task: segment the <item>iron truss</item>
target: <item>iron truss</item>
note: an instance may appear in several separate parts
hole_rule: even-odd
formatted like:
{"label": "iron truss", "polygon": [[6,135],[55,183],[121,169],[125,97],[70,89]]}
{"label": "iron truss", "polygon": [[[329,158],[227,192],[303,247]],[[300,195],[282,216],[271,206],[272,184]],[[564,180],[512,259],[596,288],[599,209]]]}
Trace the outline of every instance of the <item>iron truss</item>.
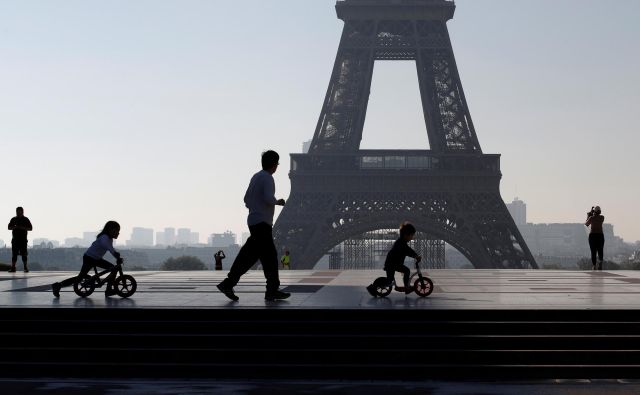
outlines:
{"label": "iron truss", "polygon": [[[291,196],[273,228],[278,248],[290,250],[301,268],[312,268],[318,260],[336,246],[377,229],[396,229],[401,222],[409,221],[431,238],[445,241],[459,250],[478,268],[537,268],[535,261],[518,230],[499,193],[500,172],[499,155],[482,154],[463,91],[446,24],[452,17],[455,6],[449,0],[344,0],[337,3],[336,10],[345,23],[331,78],[309,153],[291,155]],[[415,61],[430,150],[359,150],[375,60]]]}
{"label": "iron truss", "polygon": [[[349,270],[360,269],[382,269],[387,254],[398,237],[398,229],[381,229],[374,231],[368,232],[346,240],[329,252],[330,260],[330,269],[345,269]],[[426,269],[445,269],[445,241],[430,239],[426,233],[418,232],[415,238],[410,242],[410,246],[423,258],[422,267]]]}

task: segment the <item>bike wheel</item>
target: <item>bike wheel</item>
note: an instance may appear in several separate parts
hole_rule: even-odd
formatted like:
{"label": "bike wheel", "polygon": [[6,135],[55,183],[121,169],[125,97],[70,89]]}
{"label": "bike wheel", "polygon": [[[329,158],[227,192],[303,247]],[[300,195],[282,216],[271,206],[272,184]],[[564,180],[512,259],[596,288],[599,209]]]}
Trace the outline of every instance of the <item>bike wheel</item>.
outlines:
{"label": "bike wheel", "polygon": [[90,295],[94,292],[95,288],[95,283],[93,277],[87,277],[80,280],[73,284],[73,288],[75,293],[79,296],[84,298]]}
{"label": "bike wheel", "polygon": [[122,298],[126,298],[132,295],[136,292],[137,287],[137,283],[135,279],[130,275],[122,275],[117,278],[114,285],[116,293]]}
{"label": "bike wheel", "polygon": [[378,277],[373,283],[376,292],[378,296],[382,297],[386,296],[390,294],[392,290],[392,285],[388,280],[386,277]]}
{"label": "bike wheel", "polygon": [[414,283],[414,289],[416,294],[421,297],[425,297],[429,295],[433,292],[433,284],[432,280],[427,277],[418,278]]}

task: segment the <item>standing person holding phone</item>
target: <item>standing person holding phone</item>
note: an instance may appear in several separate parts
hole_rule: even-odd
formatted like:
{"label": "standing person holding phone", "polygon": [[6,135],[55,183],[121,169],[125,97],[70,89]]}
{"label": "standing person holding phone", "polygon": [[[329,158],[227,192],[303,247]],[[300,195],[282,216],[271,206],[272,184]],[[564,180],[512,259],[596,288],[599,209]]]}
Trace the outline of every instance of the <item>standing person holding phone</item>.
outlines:
{"label": "standing person holding phone", "polygon": [[[591,257],[593,268],[593,270],[602,270],[603,262],[603,249],[605,241],[603,230],[604,217],[601,213],[601,208],[598,206],[594,206],[587,214],[587,219],[584,226],[590,227],[590,233],[588,239],[591,253]],[[596,256],[597,254],[598,261],[596,261]]]}

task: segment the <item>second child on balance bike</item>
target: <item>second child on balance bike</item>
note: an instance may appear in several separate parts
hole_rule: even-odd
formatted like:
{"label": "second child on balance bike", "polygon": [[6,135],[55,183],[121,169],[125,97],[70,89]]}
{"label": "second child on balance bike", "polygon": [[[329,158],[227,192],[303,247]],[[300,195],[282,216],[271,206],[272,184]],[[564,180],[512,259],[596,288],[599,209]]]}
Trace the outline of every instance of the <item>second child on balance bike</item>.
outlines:
{"label": "second child on balance bike", "polygon": [[[78,276],[67,279],[61,282],[57,282],[52,285],[53,294],[57,299],[61,288],[72,285],[80,281],[89,276],[89,271],[95,267],[112,270],[115,265],[103,259],[104,255],[108,252],[120,263],[122,263],[122,259],[117,251],[113,248],[113,240],[118,238],[120,231],[120,225],[115,221],[108,221],[101,232],[97,235],[96,239],[85,253],[83,257],[83,264]],[[109,276],[107,288],[105,292],[105,296],[112,296],[117,294],[114,288],[114,283],[116,272],[112,272]]]}
{"label": "second child on balance bike", "polygon": [[[392,248],[388,253],[385,261],[384,270],[386,271],[388,283],[392,285],[395,281],[395,272],[399,272],[403,274],[403,278],[404,288],[396,287],[396,290],[405,292],[405,294],[409,294],[414,291],[410,284],[410,276],[411,272],[409,268],[403,264],[406,257],[414,258],[418,263],[422,258],[407,244],[415,237],[416,229],[412,224],[405,222],[400,226],[400,237],[394,243]],[[376,290],[376,286],[373,283],[367,286],[367,291],[374,297],[379,296]]]}

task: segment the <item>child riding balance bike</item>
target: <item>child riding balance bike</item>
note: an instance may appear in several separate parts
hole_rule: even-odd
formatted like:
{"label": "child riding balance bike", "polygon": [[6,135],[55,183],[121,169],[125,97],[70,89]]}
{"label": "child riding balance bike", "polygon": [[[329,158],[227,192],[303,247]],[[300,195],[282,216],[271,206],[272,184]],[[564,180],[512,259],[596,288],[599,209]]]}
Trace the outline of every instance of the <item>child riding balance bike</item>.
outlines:
{"label": "child riding balance bike", "polygon": [[[408,242],[415,238],[416,229],[411,223],[404,223],[400,228],[400,235],[387,255],[384,266],[387,276],[378,278],[365,289],[374,297],[383,297],[388,295],[394,287],[395,283],[395,272],[402,272],[404,287],[395,286],[396,291],[403,292],[407,295],[413,292],[422,297],[430,295],[433,290],[433,282],[427,277],[422,275],[419,264],[422,258],[412,249],[408,246]],[[403,264],[406,257],[411,257],[415,259],[416,273],[413,275],[417,277],[412,288],[410,284],[410,280],[411,270]]]}

